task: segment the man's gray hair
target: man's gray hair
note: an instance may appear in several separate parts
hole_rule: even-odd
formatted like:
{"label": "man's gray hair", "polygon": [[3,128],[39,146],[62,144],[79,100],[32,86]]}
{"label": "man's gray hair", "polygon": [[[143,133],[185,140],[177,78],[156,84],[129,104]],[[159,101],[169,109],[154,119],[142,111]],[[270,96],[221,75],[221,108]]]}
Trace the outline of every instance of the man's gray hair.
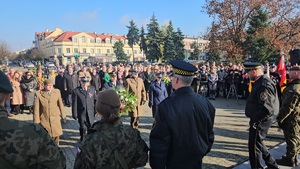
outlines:
{"label": "man's gray hair", "polygon": [[178,77],[183,84],[189,86],[190,86],[192,82],[194,77],[192,76],[185,76],[177,75],[176,73],[176,77]]}

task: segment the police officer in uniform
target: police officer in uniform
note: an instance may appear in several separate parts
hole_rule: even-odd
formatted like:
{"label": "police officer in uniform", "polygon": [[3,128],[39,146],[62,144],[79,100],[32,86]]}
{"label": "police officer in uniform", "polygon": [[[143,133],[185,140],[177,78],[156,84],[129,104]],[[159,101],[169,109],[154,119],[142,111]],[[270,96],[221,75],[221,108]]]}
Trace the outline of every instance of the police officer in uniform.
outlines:
{"label": "police officer in uniform", "polygon": [[270,67],[270,76],[271,80],[275,83],[277,89],[279,100],[281,99],[281,88],[280,86],[281,76],[277,71],[276,73],[277,66],[274,64],[273,63]]}
{"label": "police officer in uniform", "polygon": [[281,107],[279,113],[277,117],[279,127],[282,128],[286,142],[286,155],[275,161],[280,165],[293,167],[297,165],[298,154],[300,151],[300,103],[300,66],[290,68],[290,78],[293,79],[290,83],[288,83],[282,95],[282,102]]}
{"label": "police officer in uniform", "polygon": [[214,139],[213,124],[214,126],[215,109],[211,103],[203,96],[194,92],[190,85],[191,85],[195,72],[197,69],[194,65],[180,60],[175,60],[170,62],[173,67],[172,86],[175,90],[172,94],[158,105],[158,110],[155,115],[155,120],[150,135],[150,166],[154,169],[160,169],[164,168],[171,169],[202,169],[202,159],[211,149]]}
{"label": "police officer in uniform", "polygon": [[13,91],[13,89],[7,76],[0,70],[0,131],[1,135],[0,144],[0,169],[11,169],[16,168],[20,169],[37,168],[49,168],[62,169],[66,167],[66,159],[63,153],[56,143],[52,139],[44,129],[39,125],[25,122],[9,118],[4,107],[5,101],[7,97],[8,99]]}
{"label": "police officer in uniform", "polygon": [[89,85],[89,78],[85,77],[81,77],[81,86],[80,86],[73,90],[72,99],[72,116],[76,121],[78,117],[79,127],[80,133],[80,140],[82,141],[88,130],[94,122],[95,118],[95,107],[96,95],[96,91],[94,87]]}
{"label": "police officer in uniform", "polygon": [[245,70],[248,74],[250,79],[254,81],[252,90],[246,104],[245,112],[246,116],[250,118],[249,126],[249,137],[248,142],[249,156],[250,164],[252,169],[263,169],[264,167],[261,161],[263,158],[268,168],[276,169],[278,166],[276,163],[275,159],[271,156],[263,142],[275,118],[275,115],[277,115],[279,110],[279,101],[277,92],[276,87],[272,80],[266,75],[264,75],[263,69],[261,63],[255,62],[245,62],[244,64]]}

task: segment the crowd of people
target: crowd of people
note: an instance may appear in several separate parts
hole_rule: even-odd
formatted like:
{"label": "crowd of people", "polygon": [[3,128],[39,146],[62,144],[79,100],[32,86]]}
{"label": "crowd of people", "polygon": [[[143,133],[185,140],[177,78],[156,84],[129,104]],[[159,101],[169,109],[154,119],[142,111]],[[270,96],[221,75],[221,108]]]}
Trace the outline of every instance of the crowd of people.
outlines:
{"label": "crowd of people", "polygon": [[[228,64],[203,63],[195,65],[179,60],[164,64],[153,64],[148,65],[138,64],[131,65],[127,64],[101,64],[94,67],[82,65],[73,64],[53,70],[39,67],[36,71],[26,71],[16,70],[12,67],[4,70],[6,78],[0,80],[9,80],[10,86],[0,84],[0,93],[5,93],[0,99],[0,110],[6,113],[9,120],[13,116],[24,113],[33,114],[33,122],[45,130],[55,145],[59,145],[59,136],[63,134],[60,120],[66,124],[66,117],[64,106],[71,107],[72,111],[72,116],[79,124],[80,142],[74,168],[93,168],[98,165],[103,166],[110,166],[116,168],[129,168],[142,166],[146,164],[148,157],[148,148],[138,132],[139,118],[143,113],[143,106],[148,100],[148,105],[152,110],[152,115],[154,119],[153,127],[150,134],[150,164],[152,168],[202,168],[202,159],[211,149],[214,139],[213,129],[215,114],[215,108],[207,99],[213,100],[219,97],[234,97],[248,99],[245,112],[246,116],[250,118],[249,139],[248,145],[251,168],[262,168],[261,160],[264,159],[268,168],[278,168],[278,164],[292,166],[297,164],[296,155],[299,151],[298,146],[300,139],[296,136],[300,127],[294,113],[287,114],[286,109],[290,108],[289,112],[297,112],[298,99],[290,102],[286,95],[290,94],[288,98],[298,98],[298,90],[291,88],[296,92],[283,92],[284,103],[282,103],[284,108],[279,109],[281,95],[280,76],[277,72],[274,63],[270,67],[270,76],[265,75],[263,67],[260,63]],[[278,122],[283,130],[287,125],[282,125],[289,115],[293,117],[294,123],[285,134],[288,152],[286,157],[276,160],[269,154],[263,142],[271,125],[278,113]],[[129,113],[130,121],[130,128],[124,126],[120,120],[120,99],[115,90],[117,88],[123,88],[137,97],[137,106]],[[294,72],[300,69],[291,68],[291,80],[300,79]],[[100,122],[95,122],[96,113],[101,117]],[[107,149],[110,153],[106,154],[100,150]],[[58,155],[61,150],[56,148]],[[102,143],[97,139],[102,137]],[[289,132],[294,129],[293,135]],[[35,130],[39,130],[35,125]]]}

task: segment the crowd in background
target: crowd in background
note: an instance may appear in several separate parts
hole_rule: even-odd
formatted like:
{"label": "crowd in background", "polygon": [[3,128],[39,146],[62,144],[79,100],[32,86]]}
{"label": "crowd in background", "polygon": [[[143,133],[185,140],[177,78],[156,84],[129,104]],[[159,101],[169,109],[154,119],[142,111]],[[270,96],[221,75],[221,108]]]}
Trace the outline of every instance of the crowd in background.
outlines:
{"label": "crowd in background", "polygon": [[[80,85],[80,77],[84,76],[88,77],[90,81],[90,85],[94,86],[97,93],[102,90],[120,86],[124,86],[127,78],[131,76],[131,70],[135,70],[143,81],[145,89],[148,93],[152,82],[153,82],[159,77],[164,84],[168,95],[173,91],[169,75],[172,70],[171,65],[165,64],[140,64],[99,64],[95,66],[89,66],[78,64],[71,64],[64,67],[49,70],[47,67],[43,68],[39,67],[33,71],[23,71],[20,69],[16,70],[12,67],[3,69],[6,74],[9,78],[14,89],[10,100],[7,101],[6,107],[10,117],[14,114],[18,114],[26,111],[29,113],[33,113],[33,105],[35,97],[35,92],[43,88],[43,81],[46,79],[52,79],[54,83],[54,87],[60,90],[62,96],[63,102],[65,106],[71,106],[72,94],[73,90]],[[243,99],[248,99],[250,81],[247,73],[244,73],[242,64],[236,64],[230,63],[226,65],[222,63],[218,65],[214,63],[205,62],[196,65],[198,70],[191,85],[194,91],[204,95],[210,99],[215,99],[219,97],[237,97]],[[276,71],[276,67],[274,64],[270,66],[270,77],[279,87],[280,76]],[[147,94],[147,99],[149,99],[149,94]]]}

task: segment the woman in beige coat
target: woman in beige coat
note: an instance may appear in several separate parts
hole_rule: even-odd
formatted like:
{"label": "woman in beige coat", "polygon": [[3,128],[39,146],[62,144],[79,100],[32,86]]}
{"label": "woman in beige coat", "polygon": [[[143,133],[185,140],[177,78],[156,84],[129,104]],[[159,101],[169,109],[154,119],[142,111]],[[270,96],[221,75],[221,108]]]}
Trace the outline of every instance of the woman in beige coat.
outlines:
{"label": "woman in beige coat", "polygon": [[143,107],[141,107],[145,104],[146,100],[146,91],[144,85],[144,83],[142,79],[138,77],[138,72],[135,70],[130,70],[131,74],[131,77],[126,79],[125,88],[128,92],[132,92],[137,98],[138,100],[137,105],[133,112],[128,115],[131,117],[131,121],[130,124],[132,127],[137,129],[138,128],[139,116],[141,116],[143,113]]}
{"label": "woman in beige coat", "polygon": [[63,120],[65,124],[66,122],[66,118],[65,109],[62,100],[60,92],[58,89],[53,89],[53,81],[50,79],[48,79],[44,81],[44,89],[36,92],[36,97],[34,105],[34,107],[33,122],[42,125],[48,133],[54,140],[58,145],[59,143],[59,136],[63,134],[62,130],[61,121],[60,121],[62,117]]}
{"label": "woman in beige coat", "polygon": [[11,84],[14,90],[12,94],[11,105],[12,105],[13,113],[14,111],[16,115],[17,114],[21,113],[20,111],[20,107],[23,103],[24,105],[23,96],[23,95],[20,82],[21,78],[21,76],[19,72],[17,70],[13,75],[11,79]]}

